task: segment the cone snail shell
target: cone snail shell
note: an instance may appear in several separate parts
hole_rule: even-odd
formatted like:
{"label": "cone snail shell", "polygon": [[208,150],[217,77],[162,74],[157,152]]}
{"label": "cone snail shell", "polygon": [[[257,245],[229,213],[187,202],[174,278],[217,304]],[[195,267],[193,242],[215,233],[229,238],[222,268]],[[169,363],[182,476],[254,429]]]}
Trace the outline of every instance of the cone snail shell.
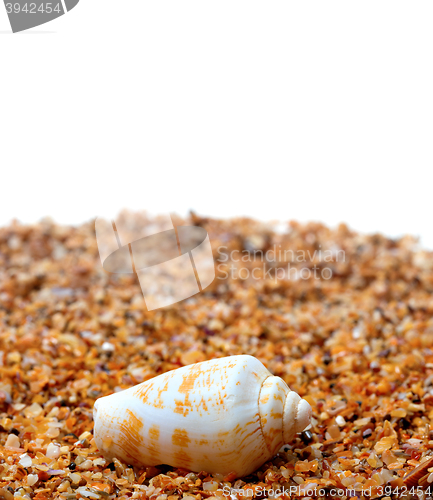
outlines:
{"label": "cone snail shell", "polygon": [[183,367],[166,373],[126,390],[98,399],[94,406],[94,435],[97,447],[109,461],[116,457],[129,464],[140,466],[148,466],[165,464],[190,470],[224,474],[233,473],[240,477],[250,474],[272,457],[297,433],[302,431],[310,424],[311,408],[307,401],[291,390],[281,378],[273,376],[259,360],[247,354],[216,359]]}

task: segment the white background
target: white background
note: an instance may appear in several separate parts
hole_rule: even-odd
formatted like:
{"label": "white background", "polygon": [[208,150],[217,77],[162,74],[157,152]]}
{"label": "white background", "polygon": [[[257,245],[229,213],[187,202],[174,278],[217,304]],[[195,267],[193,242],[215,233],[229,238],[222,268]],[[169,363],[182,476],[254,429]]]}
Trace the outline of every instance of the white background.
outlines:
{"label": "white background", "polygon": [[152,0],[81,0],[76,8],[63,17],[30,31],[11,35],[5,8],[0,4],[0,169],[0,225],[14,218],[30,223],[48,215],[61,223],[79,223],[100,215],[114,215],[123,207],[184,214],[191,208],[201,214],[223,217],[247,215],[266,220],[320,220],[332,226],[342,221],[363,232],[380,231],[392,236],[408,233],[421,235],[423,244],[433,248],[433,226],[431,219],[433,140],[433,3],[429,1],[330,1]]}

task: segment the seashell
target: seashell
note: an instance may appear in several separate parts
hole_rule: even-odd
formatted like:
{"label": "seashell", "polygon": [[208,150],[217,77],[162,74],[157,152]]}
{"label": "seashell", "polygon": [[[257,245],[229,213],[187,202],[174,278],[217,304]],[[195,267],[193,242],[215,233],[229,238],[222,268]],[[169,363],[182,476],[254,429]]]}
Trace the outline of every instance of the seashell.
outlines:
{"label": "seashell", "polygon": [[291,390],[281,378],[272,375],[258,359],[248,355],[240,355],[216,359],[187,366],[165,373],[126,390],[98,399],[94,406],[94,438],[99,449],[109,461],[115,457],[129,464],[140,466],[152,466],[163,464],[194,471],[204,470],[211,473],[230,474],[241,477],[251,473],[276,454],[281,447],[309,425],[311,416],[311,406]]}
{"label": "seashell", "polygon": [[426,474],[427,470],[433,466],[433,457],[429,457],[429,458],[420,464],[402,478],[405,486],[410,487],[414,486],[416,487],[419,485],[425,486],[426,480],[426,476],[429,476],[429,474]]}

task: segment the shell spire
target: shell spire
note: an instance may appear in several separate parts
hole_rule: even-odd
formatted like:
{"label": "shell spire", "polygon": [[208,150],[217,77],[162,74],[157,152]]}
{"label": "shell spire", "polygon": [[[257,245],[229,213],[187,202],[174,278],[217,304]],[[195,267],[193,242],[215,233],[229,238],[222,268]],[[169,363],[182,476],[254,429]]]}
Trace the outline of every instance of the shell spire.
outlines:
{"label": "shell spire", "polygon": [[310,424],[312,413],[311,407],[305,399],[301,399],[300,396],[293,391],[290,391],[286,398],[283,417],[283,439],[286,444],[288,442],[293,438],[295,434],[304,431],[306,427]]}

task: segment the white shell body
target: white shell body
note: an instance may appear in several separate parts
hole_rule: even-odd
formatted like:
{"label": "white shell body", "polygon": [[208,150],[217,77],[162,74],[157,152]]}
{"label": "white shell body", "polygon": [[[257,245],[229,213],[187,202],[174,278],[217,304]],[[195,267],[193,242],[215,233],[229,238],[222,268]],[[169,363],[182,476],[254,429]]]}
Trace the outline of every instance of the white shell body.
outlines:
{"label": "white shell body", "polygon": [[216,359],[187,366],[171,371],[131,388],[96,400],[94,407],[94,435],[97,447],[109,461],[116,457],[130,464],[142,466],[165,464],[194,471],[203,471],[225,474],[234,473],[238,478],[251,473],[276,454],[282,445],[290,441],[293,436],[309,425],[311,416],[311,406],[291,390],[281,378],[273,376],[259,360],[247,354]]}

